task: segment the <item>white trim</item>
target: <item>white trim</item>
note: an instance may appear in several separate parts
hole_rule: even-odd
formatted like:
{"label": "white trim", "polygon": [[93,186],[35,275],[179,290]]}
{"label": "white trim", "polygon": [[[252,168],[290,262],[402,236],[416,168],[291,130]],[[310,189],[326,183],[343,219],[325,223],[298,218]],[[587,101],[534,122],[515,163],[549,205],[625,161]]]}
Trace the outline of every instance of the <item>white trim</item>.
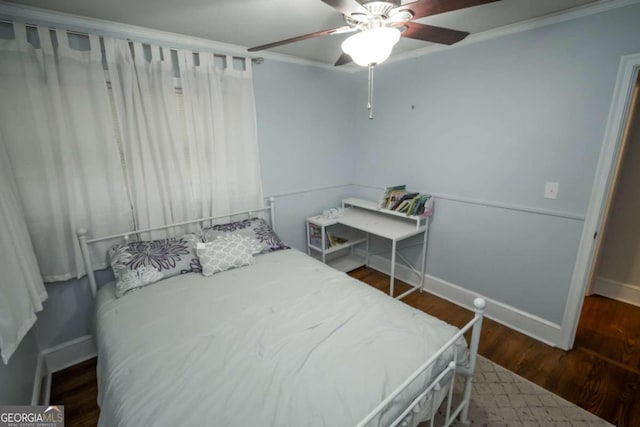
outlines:
{"label": "white trim", "polygon": [[464,197],[452,196],[444,194],[430,194],[436,199],[442,199],[446,200],[497,208],[508,210],[512,210],[527,213],[541,215],[558,217],[567,219],[571,219],[580,221],[584,221],[585,217],[584,215],[576,213],[552,210],[525,206],[508,203],[497,202],[475,199]]}
{"label": "white trim", "polygon": [[569,289],[562,325],[559,347],[566,349],[572,348],[580,316],[588,279],[594,260],[595,243],[594,234],[599,230],[608,194],[610,190],[612,174],[615,168],[629,111],[630,102],[640,64],[640,54],[626,55],[621,58],[600,154],[584,224],[573,273]]}
{"label": "white trim", "polygon": [[[526,206],[500,202],[475,199],[468,197],[426,192],[436,199],[440,199],[462,203],[471,204],[488,207],[517,211],[532,214],[551,216],[581,221],[584,221],[585,217],[584,215],[576,213],[552,210]],[[383,191],[382,187],[354,184],[356,186]]]}
{"label": "white trim", "polygon": [[33,388],[32,390],[31,405],[40,405],[40,397],[42,389],[42,379],[45,375],[49,375],[46,368],[46,364],[42,353],[38,353],[36,369],[34,375]]}
{"label": "white trim", "polygon": [[86,335],[81,337],[74,339],[44,350],[41,353],[44,358],[49,373],[54,373],[92,358],[97,356],[96,348],[93,336]]}
{"label": "white trim", "polygon": [[38,357],[36,370],[34,374],[34,381],[31,400],[31,405],[48,405],[50,401],[52,374],[97,356],[95,343],[92,335],[86,335],[81,337],[68,341],[41,351]]}
{"label": "white trim", "polygon": [[268,51],[262,51],[257,54],[248,52],[247,47],[164,31],[138,26],[100,19],[18,4],[4,1],[0,1],[0,17],[10,20],[15,19],[29,24],[49,26],[82,33],[89,32],[100,35],[116,37],[124,37],[137,41],[164,45],[171,48],[195,49],[217,53],[234,55],[249,58],[262,58],[301,65],[311,66],[333,70],[337,68],[332,65]]}
{"label": "white trim", "polygon": [[[489,318],[510,328],[522,333],[551,346],[556,346],[560,336],[560,325],[554,323],[495,300],[485,297],[462,287],[425,273],[425,291],[473,311],[473,307],[468,303],[475,297],[479,296],[486,301],[485,317]],[[396,277],[401,280],[411,285],[420,285],[419,275],[410,268],[399,263],[396,267]],[[371,255],[369,259],[369,267],[385,274],[389,274],[390,268],[390,261],[386,258],[379,255]]]}
{"label": "white trim", "polygon": [[593,287],[593,293],[601,295],[621,301],[633,305],[640,306],[640,286],[632,284],[623,283],[610,279],[602,277],[597,277]]}
{"label": "white trim", "polygon": [[[258,55],[247,52],[247,47],[143,27],[23,5],[0,0],[0,17],[25,21],[32,24],[49,25],[68,30],[82,32],[96,32],[102,35],[126,37],[139,41],[164,44],[174,48],[191,48],[235,55],[250,58],[260,57],[292,64],[312,66],[329,70],[352,73],[364,71],[363,67],[350,64],[338,67],[320,62],[268,51],[261,51]],[[440,51],[509,35],[588,16],[639,3],[640,0],[600,0],[589,4],[489,30],[473,34],[452,46],[431,44],[424,48],[398,54],[393,56],[382,65],[426,55]]]}
{"label": "white trim", "polygon": [[640,3],[640,0],[602,0],[569,9],[511,24],[469,35],[463,40],[451,46],[435,44],[431,44],[423,48],[395,55],[387,60],[385,63],[391,63],[422,56],[461,46],[469,45],[475,43],[543,27],[581,18],[638,3]]}
{"label": "white trim", "polygon": [[42,400],[43,401],[38,404],[42,405],[46,405],[48,406],[50,402],[51,389],[52,381],[52,375],[49,371],[46,376],[44,386],[43,384],[44,390],[44,395]]}

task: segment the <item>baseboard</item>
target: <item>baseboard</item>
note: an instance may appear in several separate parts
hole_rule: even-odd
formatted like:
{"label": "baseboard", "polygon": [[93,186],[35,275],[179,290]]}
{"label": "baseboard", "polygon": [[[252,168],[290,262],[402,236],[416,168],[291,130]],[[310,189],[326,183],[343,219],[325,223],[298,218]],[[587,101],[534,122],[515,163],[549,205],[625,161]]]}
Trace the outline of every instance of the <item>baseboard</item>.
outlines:
{"label": "baseboard", "polygon": [[47,349],[41,352],[46,364],[47,369],[49,373],[54,373],[97,356],[95,343],[92,335],[86,335]]}
{"label": "baseboard", "polygon": [[[554,323],[495,300],[475,293],[462,287],[433,276],[425,275],[424,290],[437,296],[473,311],[473,299],[479,296],[485,299],[486,303],[485,316],[495,321],[544,343],[556,347],[560,339],[560,325]],[[407,266],[397,263],[395,273],[397,279],[412,285],[420,284],[420,276]],[[386,274],[390,272],[391,260],[379,255],[369,256],[369,267]]]}
{"label": "baseboard", "polygon": [[620,282],[610,279],[602,277],[596,277],[592,291],[593,293],[604,296],[637,306],[640,306],[640,286]]}

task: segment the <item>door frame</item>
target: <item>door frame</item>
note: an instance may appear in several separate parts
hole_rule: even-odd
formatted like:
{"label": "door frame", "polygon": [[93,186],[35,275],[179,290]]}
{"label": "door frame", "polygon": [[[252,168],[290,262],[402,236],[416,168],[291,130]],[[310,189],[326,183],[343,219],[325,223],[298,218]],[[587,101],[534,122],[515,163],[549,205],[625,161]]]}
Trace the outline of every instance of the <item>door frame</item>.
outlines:
{"label": "door frame", "polygon": [[630,111],[632,96],[640,68],[640,53],[625,56],[621,58],[600,154],[576,259],[571,281],[560,333],[559,347],[566,350],[571,349],[574,342],[588,281],[595,259],[595,251],[597,240],[594,235],[600,230],[609,195],[612,189],[612,181],[618,162],[623,141],[623,137]]}
{"label": "door frame", "polygon": [[634,124],[634,120],[640,120],[639,112],[640,92],[640,78],[637,78],[633,88],[629,106],[628,116],[626,120],[617,158],[611,174],[611,179],[608,194],[603,208],[598,237],[595,242],[592,266],[587,279],[585,295],[589,295],[593,294],[598,267],[600,260],[601,254],[610,224],[610,218],[611,214],[622,177],[622,166],[625,161],[629,146],[630,133]]}

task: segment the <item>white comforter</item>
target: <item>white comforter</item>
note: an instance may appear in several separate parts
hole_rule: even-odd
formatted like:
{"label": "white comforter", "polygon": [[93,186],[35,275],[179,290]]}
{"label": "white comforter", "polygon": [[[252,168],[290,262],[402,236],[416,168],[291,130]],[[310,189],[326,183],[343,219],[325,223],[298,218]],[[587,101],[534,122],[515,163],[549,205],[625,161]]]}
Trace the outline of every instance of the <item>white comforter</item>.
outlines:
{"label": "white comforter", "polygon": [[[206,278],[197,273],[176,276],[115,299],[112,284],[102,287],[97,298],[98,374],[100,414],[100,426],[331,426],[353,426],[454,334],[457,329],[391,298],[373,288],[332,269],[293,249],[258,256],[255,265],[232,270]],[[385,425],[408,401],[394,403],[378,424]]]}

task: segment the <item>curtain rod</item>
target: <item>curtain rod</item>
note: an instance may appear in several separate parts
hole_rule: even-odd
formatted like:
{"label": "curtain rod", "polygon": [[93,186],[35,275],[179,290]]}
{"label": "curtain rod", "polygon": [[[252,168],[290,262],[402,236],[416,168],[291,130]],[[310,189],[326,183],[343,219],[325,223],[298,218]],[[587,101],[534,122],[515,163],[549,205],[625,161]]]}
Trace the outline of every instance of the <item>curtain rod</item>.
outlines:
{"label": "curtain rod", "polygon": [[[262,57],[237,56],[232,54],[231,56],[239,58],[244,58],[251,59],[251,63],[258,65],[264,63],[264,58]],[[89,32],[84,32],[64,29],[66,30],[63,30],[69,34],[72,34],[82,36],[89,36]],[[0,23],[3,23],[12,25],[13,21],[1,18],[0,19]],[[36,28],[39,26],[36,24],[24,23],[26,27]],[[57,30],[57,28],[53,27],[47,27],[51,30]],[[132,39],[126,38],[126,40],[133,41]],[[199,54],[201,52],[193,50]],[[177,50],[176,48],[172,50]]]}

